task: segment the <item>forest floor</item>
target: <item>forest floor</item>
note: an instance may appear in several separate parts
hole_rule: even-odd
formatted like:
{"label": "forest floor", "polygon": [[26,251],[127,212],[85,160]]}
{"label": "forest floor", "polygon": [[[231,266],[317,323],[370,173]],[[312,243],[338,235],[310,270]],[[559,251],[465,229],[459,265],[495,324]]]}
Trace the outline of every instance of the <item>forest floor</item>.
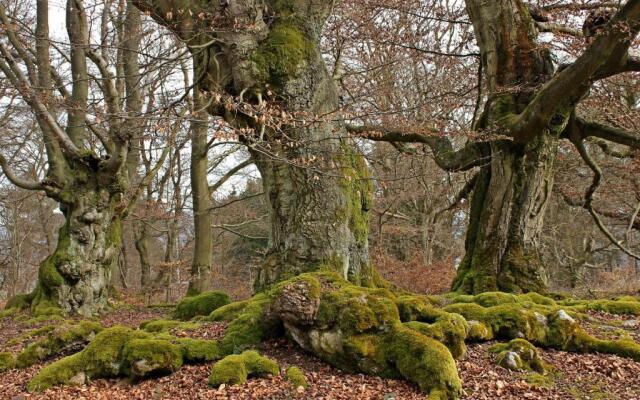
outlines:
{"label": "forest floor", "polygon": [[[346,374],[307,354],[284,339],[265,343],[261,349],[262,353],[278,361],[283,371],[288,365],[296,365],[303,370],[309,383],[307,390],[297,390],[280,375],[267,378],[255,378],[240,386],[223,386],[215,390],[207,385],[211,365],[185,366],[172,375],[135,383],[118,379],[96,380],[86,387],[61,387],[38,394],[29,394],[26,390],[27,382],[45,365],[55,359],[21,370],[15,369],[0,374],[0,400],[53,399],[149,399],[153,400],[212,399],[314,399],[320,400],[365,399],[396,400],[425,399],[425,395],[408,382],[355,374]],[[640,362],[615,356],[599,354],[576,354],[544,349],[540,349],[542,357],[554,367],[555,371],[545,376],[532,373],[510,371],[495,365],[495,355],[487,351],[493,342],[469,345],[466,357],[457,363],[466,394],[465,399],[545,399],[640,400]],[[629,337],[640,342],[640,319],[590,311],[590,319],[581,323],[590,333],[603,338]],[[102,317],[103,326],[111,326],[117,324],[137,327],[143,321],[162,317],[167,310],[135,307],[122,307]],[[3,317],[0,321],[0,351],[17,352],[36,336],[8,345],[9,341],[48,323],[30,324]],[[212,339],[223,337],[225,323],[206,323],[196,330],[172,332],[176,336]]]}

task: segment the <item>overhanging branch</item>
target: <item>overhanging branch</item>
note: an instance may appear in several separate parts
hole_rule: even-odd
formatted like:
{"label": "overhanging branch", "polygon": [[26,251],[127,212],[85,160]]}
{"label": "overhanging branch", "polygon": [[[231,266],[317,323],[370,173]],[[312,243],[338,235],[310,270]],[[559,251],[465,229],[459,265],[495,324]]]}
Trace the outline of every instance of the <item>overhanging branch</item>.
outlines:
{"label": "overhanging branch", "polygon": [[[461,149],[456,151],[453,147],[450,140],[442,136],[429,136],[396,128],[389,128],[382,126],[367,125],[359,126],[347,125],[347,131],[369,140],[396,143],[419,143],[428,145],[433,152],[436,164],[441,168],[448,171],[465,171],[475,167],[483,165],[487,161],[487,157],[485,153],[485,143],[469,142]],[[431,131],[435,133],[438,131]]]}

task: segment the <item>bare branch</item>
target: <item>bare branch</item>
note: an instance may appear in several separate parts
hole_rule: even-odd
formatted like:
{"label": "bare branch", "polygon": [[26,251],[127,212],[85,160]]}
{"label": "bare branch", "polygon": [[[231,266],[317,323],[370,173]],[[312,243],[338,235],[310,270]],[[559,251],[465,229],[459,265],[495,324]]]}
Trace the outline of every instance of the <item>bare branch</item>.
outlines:
{"label": "bare branch", "polygon": [[638,260],[640,260],[640,255],[635,254],[614,237],[613,235],[605,225],[599,215],[595,210],[593,206],[593,197],[601,182],[602,176],[602,170],[588,152],[585,146],[582,138],[572,134],[571,141],[576,147],[581,157],[592,171],[593,173],[593,177],[592,182],[585,194],[585,199],[583,207],[586,209],[593,218],[597,226],[600,230],[607,238],[613,244],[629,256]]}
{"label": "bare branch", "polygon": [[0,167],[5,176],[15,185],[20,188],[28,190],[44,190],[44,187],[41,183],[21,178],[12,170],[4,156],[0,154]]}
{"label": "bare branch", "polygon": [[485,153],[485,144],[471,141],[466,144],[462,149],[455,151],[450,141],[446,137],[440,136],[428,136],[395,128],[390,128],[379,126],[368,125],[360,126],[354,126],[348,125],[347,130],[351,133],[358,134],[360,137],[375,141],[381,141],[395,143],[420,143],[428,145],[434,153],[434,158],[438,166],[443,169],[449,171],[465,171],[477,166],[483,165],[487,160],[487,156]]}

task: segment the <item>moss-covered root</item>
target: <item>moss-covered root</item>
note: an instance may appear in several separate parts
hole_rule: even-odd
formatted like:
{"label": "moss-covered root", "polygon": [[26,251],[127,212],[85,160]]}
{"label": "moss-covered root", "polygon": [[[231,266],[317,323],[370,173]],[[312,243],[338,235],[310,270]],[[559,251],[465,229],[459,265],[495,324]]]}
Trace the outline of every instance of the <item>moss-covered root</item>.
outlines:
{"label": "moss-covered root", "polygon": [[16,363],[15,357],[13,353],[7,352],[0,352],[0,373],[10,370],[14,368]]}
{"label": "moss-covered root", "polygon": [[178,303],[174,312],[173,317],[182,320],[188,320],[196,316],[207,316],[215,310],[230,303],[230,300],[227,294],[216,291],[208,291],[195,296],[187,297]]}
{"label": "moss-covered root", "polygon": [[304,374],[301,369],[295,366],[291,366],[286,369],[285,374],[285,379],[291,383],[293,387],[297,389],[301,387],[305,389],[309,386],[308,382]]}
{"label": "moss-covered root", "polygon": [[183,361],[182,352],[179,346],[165,340],[153,339],[131,339],[124,345],[122,359],[126,374],[135,379],[143,378],[151,374],[169,374],[178,370],[182,365]]}
{"label": "moss-covered root", "polygon": [[47,336],[35,342],[30,344],[21,352],[18,355],[16,364],[20,368],[26,368],[38,362],[62,353],[77,350],[93,339],[103,328],[100,323],[89,321],[82,321],[77,324],[73,325],[64,324],[48,332]]}
{"label": "moss-covered root", "polygon": [[44,368],[28,385],[28,391],[40,391],[56,385],[71,384],[79,385],[85,383],[87,379],[108,377],[127,376],[134,379],[139,379],[155,375],[173,373],[184,363],[195,363],[220,359],[220,352],[215,341],[191,339],[176,339],[165,333],[151,333],[119,326],[115,326],[101,331],[82,351],[57,361]]}
{"label": "moss-covered root", "polygon": [[[434,399],[457,399],[461,394],[461,383],[457,373],[455,361],[449,349],[438,340],[452,344],[459,354],[464,352],[464,339],[468,326],[460,315],[411,306],[421,302],[405,298],[401,301],[389,290],[358,287],[330,274],[321,275],[316,273],[302,275],[276,287],[272,295],[274,299],[271,311],[282,320],[289,336],[302,347],[343,370],[363,372],[386,377],[403,377],[417,385]],[[397,303],[403,303],[403,315],[414,315],[429,322],[412,322],[402,323]]]}
{"label": "moss-covered root", "polygon": [[455,362],[451,354],[445,346],[437,341],[405,327],[398,327],[386,339],[383,351],[386,355],[387,361],[393,363],[398,372],[408,380],[418,385],[421,390],[430,394],[429,399],[458,399],[462,393],[462,385],[458,375]]}
{"label": "moss-covered root", "polygon": [[497,364],[504,368],[519,371],[527,370],[528,371],[534,371],[541,374],[545,374],[549,368],[547,363],[541,358],[538,351],[534,345],[523,339],[514,339],[507,343],[503,343],[497,344],[488,349],[490,352],[497,353]]}
{"label": "moss-covered root", "polygon": [[252,350],[246,351],[238,355],[230,355],[217,362],[213,367],[209,379],[209,386],[217,387],[223,384],[236,385],[243,384],[251,376],[278,375],[280,370],[277,363],[270,359],[262,356],[257,352]]}

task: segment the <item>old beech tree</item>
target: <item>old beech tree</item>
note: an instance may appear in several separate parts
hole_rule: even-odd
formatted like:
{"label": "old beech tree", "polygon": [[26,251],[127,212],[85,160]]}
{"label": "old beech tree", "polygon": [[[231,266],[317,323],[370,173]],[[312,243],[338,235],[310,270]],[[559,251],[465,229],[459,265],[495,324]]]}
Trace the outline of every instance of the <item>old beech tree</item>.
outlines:
{"label": "old beech tree", "polygon": [[173,31],[192,51],[195,68],[194,81],[202,96],[202,102],[210,114],[223,118],[241,134],[261,174],[270,207],[271,237],[270,251],[255,282],[258,289],[299,273],[325,267],[338,271],[354,283],[371,286],[373,277],[368,258],[368,207],[370,192],[366,166],[349,141],[344,127],[322,116],[338,109],[338,97],[334,83],[322,59],[319,44],[322,27],[332,8],[332,2],[308,1],[247,1],[219,2],[158,0],[134,2],[156,20]]}
{"label": "old beech tree", "polygon": [[[351,132],[382,141],[423,143],[430,146],[440,167],[449,171],[463,171],[478,167],[479,171],[474,181],[464,257],[453,285],[453,290],[471,293],[500,290],[510,292],[545,291],[546,285],[542,273],[542,262],[538,249],[543,219],[552,188],[559,140],[566,139],[574,143],[582,157],[594,173],[594,181],[585,195],[584,205],[604,230],[597,214],[591,209],[591,200],[600,180],[600,171],[589,155],[583,142],[591,136],[634,148],[640,147],[640,135],[591,121],[580,115],[578,105],[598,81],[617,74],[640,70],[640,60],[630,55],[629,50],[640,29],[640,1],[629,1],[607,21],[593,29],[585,29],[587,48],[574,62],[555,68],[549,46],[539,41],[539,31],[563,30],[561,26],[549,23],[541,13],[519,0],[481,2],[474,0],[466,0],[466,11],[473,26],[480,55],[487,100],[480,117],[473,128],[480,134],[477,140],[471,140],[456,152],[448,138],[433,128],[410,129],[390,126],[350,126]],[[620,246],[608,231],[604,233]]]}
{"label": "old beech tree", "polygon": [[[84,3],[78,0],[69,0],[66,5],[66,26],[70,50],[67,56],[72,81],[67,83],[51,62],[52,49],[49,31],[49,5],[46,1],[37,1],[35,39],[33,43],[25,42],[15,29],[17,25],[4,7],[0,4],[0,20],[9,43],[0,42],[0,70],[31,108],[37,120],[45,144],[48,169],[44,178],[40,182],[17,176],[5,155],[0,154],[0,166],[11,182],[24,189],[43,191],[58,202],[66,220],[59,232],[57,248],[40,266],[37,287],[32,293],[23,297],[33,308],[53,306],[90,316],[106,307],[112,269],[120,251],[121,237],[121,222],[135,199],[140,178],[136,180],[142,127],[141,119],[143,98],[140,83],[139,49],[141,38],[141,12],[133,6],[119,9],[118,21],[110,21],[106,11],[102,19],[103,29],[116,22],[118,26],[116,37],[104,34],[101,43],[90,43],[89,24]],[[116,45],[118,63],[115,76],[109,63],[107,46]],[[91,92],[97,89],[105,102],[96,108],[90,101]],[[66,126],[59,123],[61,114],[66,116]],[[141,180],[151,179],[150,174]]]}

